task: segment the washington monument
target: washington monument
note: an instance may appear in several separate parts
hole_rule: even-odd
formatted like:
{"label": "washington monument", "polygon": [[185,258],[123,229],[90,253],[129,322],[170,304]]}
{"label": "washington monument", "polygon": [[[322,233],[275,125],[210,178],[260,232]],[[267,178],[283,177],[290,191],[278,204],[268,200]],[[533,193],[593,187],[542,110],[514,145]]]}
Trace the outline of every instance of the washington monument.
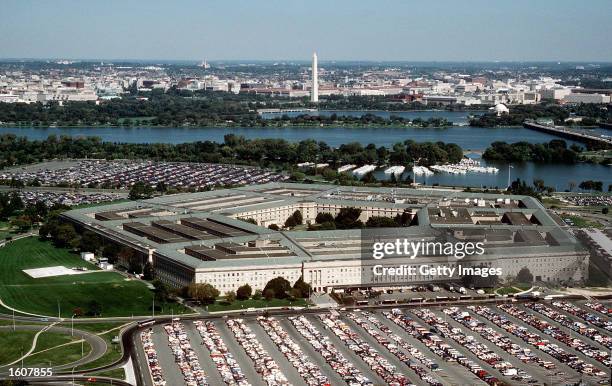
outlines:
{"label": "washington monument", "polygon": [[314,103],[318,102],[318,63],[316,51],[314,54],[313,52],[312,67],[312,77],[311,98],[311,102],[315,102]]}

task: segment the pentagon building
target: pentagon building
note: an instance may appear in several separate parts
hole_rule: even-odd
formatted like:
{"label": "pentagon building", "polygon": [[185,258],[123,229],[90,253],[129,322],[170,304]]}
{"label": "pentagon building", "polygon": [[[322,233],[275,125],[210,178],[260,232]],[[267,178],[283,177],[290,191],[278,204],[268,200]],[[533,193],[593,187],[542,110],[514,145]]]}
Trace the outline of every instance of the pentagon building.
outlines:
{"label": "pentagon building", "polygon": [[458,260],[454,257],[429,255],[410,260],[400,256],[396,260],[416,264],[502,267],[503,276],[515,276],[521,268],[528,267],[536,280],[553,282],[586,280],[589,255],[569,232],[544,209],[537,199],[525,196],[499,195],[423,189],[399,189],[280,183],[272,183],[224,190],[163,196],[151,199],[73,210],[63,214],[64,220],[71,221],[78,229],[94,231],[105,241],[133,250],[143,263],[147,260],[153,264],[157,278],[175,287],[184,286],[194,282],[209,282],[222,292],[236,289],[247,282],[255,289],[262,289],[270,279],[281,275],[292,283],[301,276],[319,292],[339,288],[427,283],[441,278],[419,274],[400,277],[370,278],[368,273],[377,261],[368,256],[367,243],[369,229],[323,230],[308,231],[306,225],[293,230],[275,231],[267,228],[273,224],[282,227],[288,217],[297,210],[301,211],[305,224],[314,223],[318,213],[329,213],[335,215],[343,208],[353,207],[361,210],[360,218],[364,223],[372,216],[395,218],[399,215],[407,220],[403,227],[377,228],[377,240],[386,239],[433,240],[483,242],[486,254]]}

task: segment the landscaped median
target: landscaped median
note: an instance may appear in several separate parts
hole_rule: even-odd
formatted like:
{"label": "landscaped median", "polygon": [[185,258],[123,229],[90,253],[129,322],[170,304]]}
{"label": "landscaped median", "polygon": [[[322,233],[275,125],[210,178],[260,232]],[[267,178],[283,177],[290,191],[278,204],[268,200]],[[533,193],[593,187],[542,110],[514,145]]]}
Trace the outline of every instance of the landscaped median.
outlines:
{"label": "landscaped median", "polygon": [[273,308],[296,307],[304,307],[308,304],[306,300],[299,298],[291,300],[287,299],[273,299],[267,300],[263,298],[261,299],[249,299],[242,301],[236,300],[231,303],[227,303],[222,299],[213,304],[206,306],[208,312],[218,312],[244,310],[245,311],[252,308],[261,309]]}

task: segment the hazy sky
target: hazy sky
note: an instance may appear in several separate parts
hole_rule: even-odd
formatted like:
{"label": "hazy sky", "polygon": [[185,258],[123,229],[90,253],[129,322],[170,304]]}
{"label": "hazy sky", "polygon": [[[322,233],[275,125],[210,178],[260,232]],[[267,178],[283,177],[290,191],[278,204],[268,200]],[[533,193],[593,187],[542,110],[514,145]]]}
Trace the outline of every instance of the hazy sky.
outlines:
{"label": "hazy sky", "polygon": [[95,1],[75,0],[34,1],[26,0],[0,0],[0,58],[71,58],[213,60],[226,59],[272,59],[303,60],[309,58],[313,50],[318,51],[320,60],[493,61],[559,60],[564,61],[612,61],[612,0],[438,0],[311,0],[305,1],[283,0],[225,0],[217,1],[99,0]]}

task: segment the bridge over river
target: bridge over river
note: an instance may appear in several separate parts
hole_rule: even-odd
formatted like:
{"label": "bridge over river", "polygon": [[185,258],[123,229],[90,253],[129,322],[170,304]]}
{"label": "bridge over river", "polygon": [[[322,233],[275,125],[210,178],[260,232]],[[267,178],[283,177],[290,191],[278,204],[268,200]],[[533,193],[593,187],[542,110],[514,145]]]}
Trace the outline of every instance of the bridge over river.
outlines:
{"label": "bridge over river", "polygon": [[551,126],[539,124],[534,122],[527,121],[522,125],[526,128],[559,136],[562,137],[586,143],[597,143],[606,145],[608,148],[612,147],[612,138],[606,136],[593,134],[561,126]]}

